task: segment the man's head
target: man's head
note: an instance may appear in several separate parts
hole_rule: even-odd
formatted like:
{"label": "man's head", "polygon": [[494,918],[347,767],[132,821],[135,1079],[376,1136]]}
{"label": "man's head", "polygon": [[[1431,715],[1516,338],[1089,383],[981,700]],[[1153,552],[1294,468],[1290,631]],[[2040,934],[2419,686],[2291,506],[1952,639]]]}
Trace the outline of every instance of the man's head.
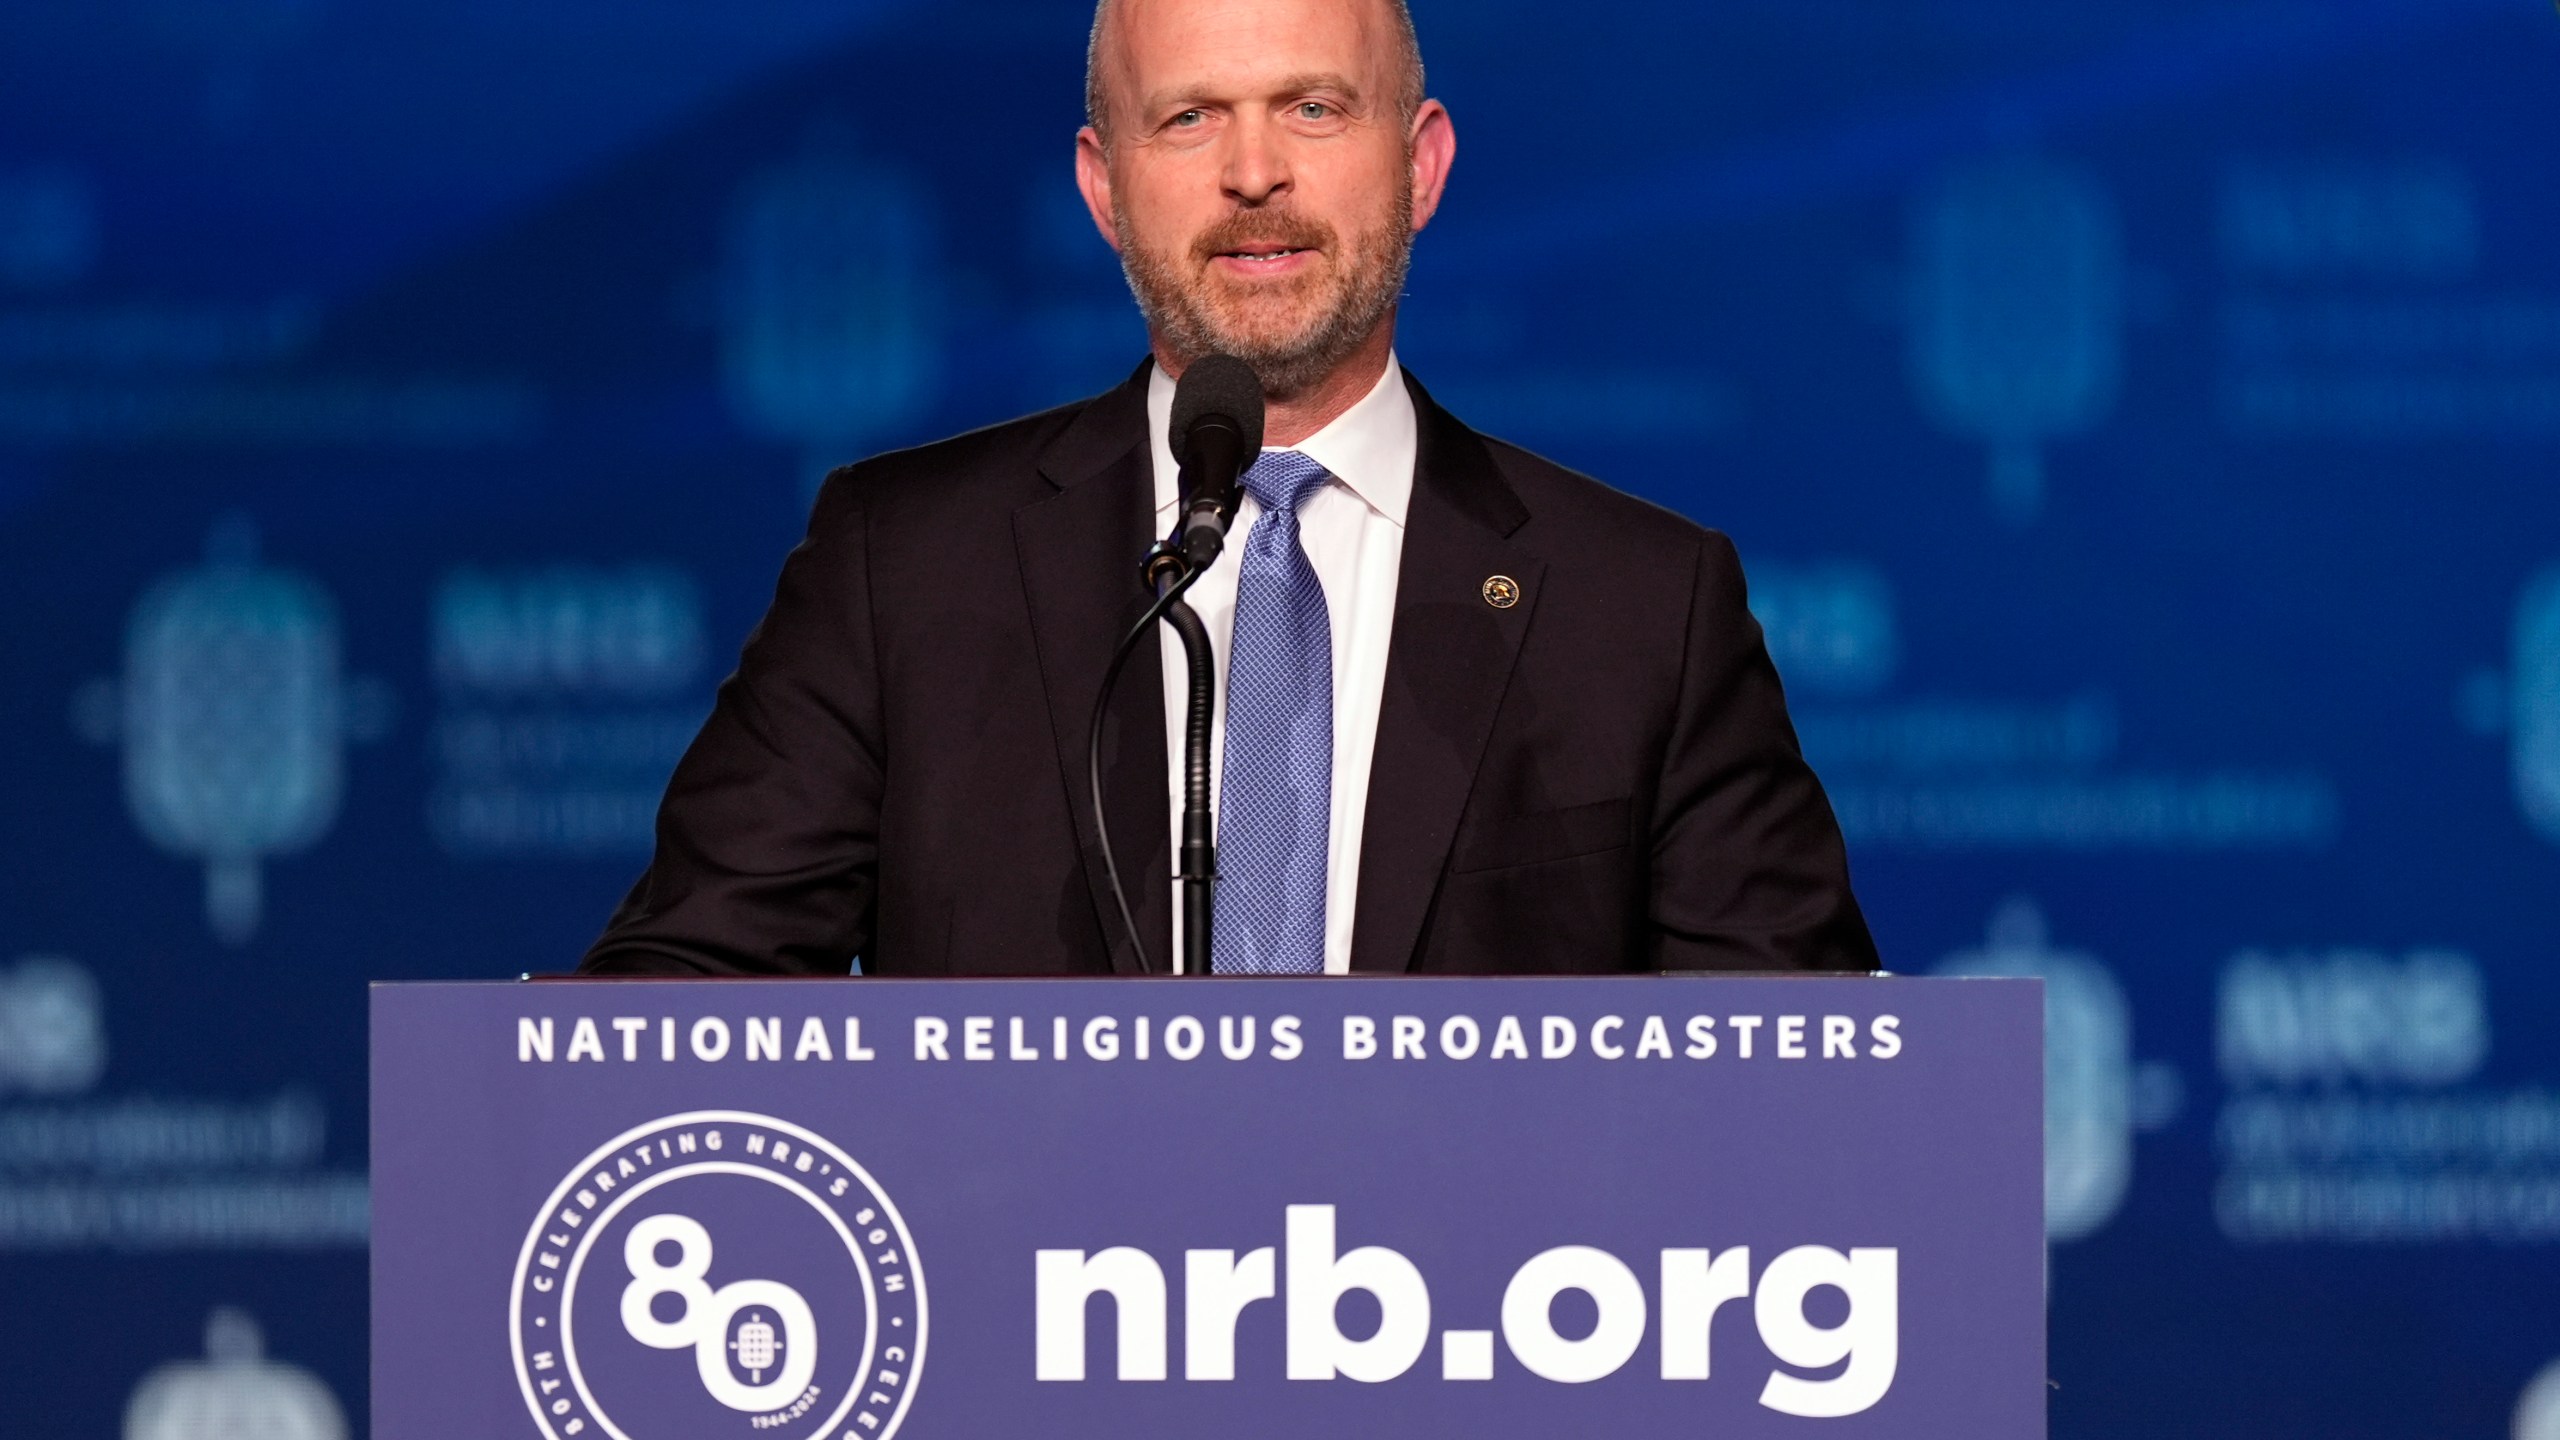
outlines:
{"label": "man's head", "polygon": [[1446,111],[1424,97],[1422,64],[1405,0],[1100,0],[1088,57],[1088,127],[1079,135],[1078,179],[1098,226],[1114,245],[1158,346],[1176,370],[1211,350],[1235,354],[1252,365],[1275,401],[1305,393],[1364,352],[1384,353],[1415,234],[1435,212],[1456,146]]}

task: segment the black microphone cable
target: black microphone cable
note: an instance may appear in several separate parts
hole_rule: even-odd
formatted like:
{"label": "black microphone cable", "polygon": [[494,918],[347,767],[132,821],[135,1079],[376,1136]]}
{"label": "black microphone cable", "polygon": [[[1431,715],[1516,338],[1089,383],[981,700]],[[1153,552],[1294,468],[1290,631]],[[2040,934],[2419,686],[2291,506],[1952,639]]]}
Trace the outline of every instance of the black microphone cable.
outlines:
{"label": "black microphone cable", "polygon": [[1182,564],[1178,550],[1162,544],[1147,557],[1146,570],[1151,578],[1169,567],[1180,569],[1179,577],[1169,585],[1159,585],[1157,598],[1118,643],[1106,673],[1089,727],[1088,754],[1090,801],[1109,888],[1142,973],[1155,973],[1147,958],[1143,939],[1126,896],[1110,840],[1101,770],[1101,741],[1108,707],[1121,675],[1139,642],[1151,635],[1168,610],[1179,603],[1201,572]]}

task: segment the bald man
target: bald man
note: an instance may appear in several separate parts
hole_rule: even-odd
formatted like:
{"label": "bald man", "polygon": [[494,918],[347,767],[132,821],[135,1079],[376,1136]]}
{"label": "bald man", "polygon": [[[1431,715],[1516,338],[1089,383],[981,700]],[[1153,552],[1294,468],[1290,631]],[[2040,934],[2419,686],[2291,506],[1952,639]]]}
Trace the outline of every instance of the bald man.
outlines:
{"label": "bald man", "polygon": [[1138,934],[1122,925],[1087,804],[1086,728],[1117,638],[1147,606],[1135,561],[1178,510],[1178,469],[1166,435],[1176,379],[1208,353],[1244,359],[1267,393],[1266,449],[1249,470],[1229,552],[1190,593],[1216,647],[1217,971],[1248,975],[1875,969],[1833,814],[1799,750],[1727,539],[1473,430],[1437,405],[1393,355],[1396,310],[1416,236],[1436,213],[1457,152],[1450,114],[1426,95],[1420,47],[1402,0],[1103,0],[1093,27],[1075,178],[1148,323],[1152,355],[1123,386],[1079,404],[841,469],[829,477],[768,612],[667,789],[654,859],[580,968],[620,974],[1136,974],[1168,970],[1177,915],[1170,872],[1185,690],[1173,641],[1139,651],[1105,721],[1101,774],[1107,818]]}

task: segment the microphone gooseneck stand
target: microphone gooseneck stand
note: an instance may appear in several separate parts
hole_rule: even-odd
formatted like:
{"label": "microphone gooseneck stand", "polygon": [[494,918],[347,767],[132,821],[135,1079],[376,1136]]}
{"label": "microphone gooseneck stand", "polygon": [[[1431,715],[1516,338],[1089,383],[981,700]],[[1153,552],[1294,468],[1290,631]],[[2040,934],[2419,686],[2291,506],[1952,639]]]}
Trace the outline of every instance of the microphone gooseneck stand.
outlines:
{"label": "microphone gooseneck stand", "polygon": [[1110,844],[1101,775],[1101,732],[1111,697],[1128,658],[1159,621],[1171,625],[1182,642],[1187,663],[1188,687],[1177,881],[1183,898],[1183,927],[1174,974],[1211,975],[1217,871],[1209,767],[1215,695],[1214,653],[1204,625],[1183,597],[1219,557],[1242,502],[1241,478],[1260,450],[1266,411],[1261,383],[1247,363],[1229,354],[1201,356],[1184,370],[1176,383],[1168,431],[1169,446],[1179,462],[1179,511],[1171,532],[1152,546],[1141,565],[1142,582],[1155,599],[1114,652],[1098,698],[1089,737],[1090,800],[1109,888],[1140,970],[1150,970],[1142,936],[1132,914]]}
{"label": "microphone gooseneck stand", "polygon": [[1184,731],[1184,777],[1178,879],[1184,901],[1182,974],[1210,975],[1216,874],[1216,858],[1209,768],[1215,693],[1214,652],[1205,626],[1182,595],[1200,572],[1186,567],[1181,579],[1158,581],[1173,588],[1173,596],[1165,606],[1164,619],[1178,634],[1185,652],[1188,690]]}
{"label": "microphone gooseneck stand", "polygon": [[1150,971],[1145,945],[1121,881],[1109,834],[1101,772],[1101,738],[1107,709],[1126,662],[1159,622],[1170,625],[1182,641],[1187,665],[1188,693],[1184,731],[1184,776],[1178,880],[1184,898],[1184,923],[1173,974],[1211,975],[1216,863],[1209,769],[1215,694],[1214,653],[1205,627],[1184,596],[1206,566],[1194,568],[1178,545],[1168,539],[1149,550],[1141,573],[1156,598],[1120,642],[1109,665],[1089,730],[1090,801],[1107,878],[1125,931],[1142,971]]}

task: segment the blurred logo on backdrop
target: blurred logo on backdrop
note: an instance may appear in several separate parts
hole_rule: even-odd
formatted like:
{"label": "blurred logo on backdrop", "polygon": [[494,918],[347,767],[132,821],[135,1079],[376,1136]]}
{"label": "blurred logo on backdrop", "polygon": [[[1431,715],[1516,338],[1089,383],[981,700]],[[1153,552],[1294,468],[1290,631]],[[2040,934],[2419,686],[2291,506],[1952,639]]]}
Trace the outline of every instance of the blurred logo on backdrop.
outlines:
{"label": "blurred logo on backdrop", "polygon": [[1906,353],[1912,383],[1923,410],[1942,430],[1989,446],[1989,496],[1997,514],[2016,524],[2040,514],[2046,494],[2046,446],[2094,429],[2112,414],[2121,390],[2127,314],[2127,265],[2121,223],[2104,184],[2083,168],[2043,157],[2017,156],[1976,163],[1946,175],[1915,207],[1912,217]]}
{"label": "blurred logo on backdrop", "polygon": [[727,225],[721,368],[730,410],[748,433],[801,448],[806,483],[813,488],[830,468],[860,458],[928,416],[941,395],[946,325],[938,239],[924,195],[901,175],[850,155],[842,141],[822,135],[809,154],[753,177],[735,198]]}
{"label": "blurred logo on backdrop", "polygon": [[434,672],[441,704],[434,737],[439,779],[427,805],[430,829],[446,852],[459,856],[582,856],[646,854],[653,841],[655,813],[668,775],[703,720],[698,685],[707,667],[706,627],[698,588],[685,572],[661,566],[600,567],[564,564],[510,569],[461,568],[447,573],[436,591],[431,622]]}
{"label": "blurred logo on backdrop", "polygon": [[165,1364],[147,1375],[127,1402],[123,1440],[342,1440],[349,1434],[343,1410],[329,1388],[306,1369],[265,1359],[264,1337],[254,1317],[244,1310],[225,1306],[214,1311],[206,1324],[204,1360]]}
{"label": "blurred logo on backdrop", "polygon": [[668,1116],[610,1140],[571,1170],[536,1214],[515,1266],[511,1305],[515,1368],[525,1400],[544,1436],[562,1440],[593,1428],[632,1440],[763,1431],[802,1440],[895,1435],[915,1394],[927,1346],[925,1291],[912,1239],[896,1207],[862,1166],[829,1140],[792,1123],[752,1113],[713,1111]]}
{"label": "blurred logo on backdrop", "polygon": [[2539,441],[2560,435],[2560,293],[2473,287],[2487,252],[2479,189],[2465,169],[2441,157],[2388,157],[2251,157],[2227,167],[2219,199],[2220,252],[2229,287],[2221,305],[2219,407],[2225,428],[2246,440],[2424,443],[2460,439]]}
{"label": "blurred logo on backdrop", "polygon": [[2560,1360],[2555,1360],[2535,1374],[2519,1399],[2512,1424],[2512,1440],[2560,1440]]}
{"label": "blurred logo on backdrop", "polygon": [[[304,293],[210,300],[96,293],[90,282],[107,245],[94,183],[76,166],[0,170],[0,447],[30,450],[379,445],[462,448],[523,440],[541,427],[542,395],[520,377],[316,372],[301,366],[323,329],[323,309]],[[238,20],[239,0],[181,1]]]}
{"label": "blurred logo on backdrop", "polygon": [[100,991],[87,970],[71,961],[48,955],[21,958],[12,969],[0,971],[0,1097],[15,1091],[42,1096],[78,1094],[95,1085],[104,1073],[107,1057]]}
{"label": "blurred logo on backdrop", "polygon": [[2455,696],[2457,715],[2465,728],[2483,737],[2504,737],[2509,744],[2508,765],[2514,799],[2522,820],[2545,840],[2560,846],[2560,565],[2552,565],[2529,577],[2518,595],[2510,632],[2511,657],[2505,672],[2483,667],[2464,676]]}
{"label": "blurred logo on backdrop", "polygon": [[256,934],[266,910],[265,861],[309,849],[330,831],[344,797],[346,744],[376,738],[388,725],[391,703],[387,687],[344,675],[337,609],[325,590],[302,574],[262,564],[255,528],[242,519],[215,526],[203,565],[166,576],[140,597],[127,622],[124,672],[120,680],[95,682],[75,699],[75,719],[93,741],[122,744],[125,800],[134,822],[155,847],[203,862],[206,924],[223,944],[243,945]]}
{"label": "blurred logo on backdrop", "polygon": [[72,959],[31,955],[0,969],[0,1252],[303,1250],[365,1244],[368,1228],[367,1182],[361,1171],[325,1169],[326,1114],[319,1102],[299,1090],[251,1101],[98,1094],[110,1056],[105,997],[92,971]]}
{"label": "blurred logo on backdrop", "polygon": [[2175,1071],[2162,1064],[2135,1066],[2131,1009],[2114,974],[2091,953],[2052,947],[2043,910],[2031,899],[2012,898],[1993,913],[1982,948],[1951,954],[1937,969],[1943,975],[2042,978],[2046,988],[2046,1226],[2051,1242],[2077,1241],[2099,1231],[2114,1217],[2126,1197],[2133,1175],[2133,1135],[2169,1123],[2182,1102],[2183,1085]]}
{"label": "blurred logo on backdrop", "polygon": [[2223,1234],[2243,1243],[2409,1244],[2560,1241],[2560,1095],[2541,1085],[2503,1091],[2478,1083],[2492,1048],[2491,1008],[2483,967],[2463,951],[2433,946],[2401,952],[2346,948],[2246,949],[2228,960],[2220,977],[2216,1027],[2218,1062],[2228,1090],[2215,1132],[2223,1169],[2214,1206]]}
{"label": "blurred logo on backdrop", "polygon": [[2279,282],[2302,284],[2388,280],[2428,283],[2460,280],[2473,273],[2481,254],[2481,228],[2476,192],[2467,175],[2450,163],[2430,158],[2252,158],[2229,164],[2221,179],[2217,217],[2221,258],[2229,269]]}
{"label": "blurred logo on backdrop", "polygon": [[1749,565],[1751,605],[1784,683],[1805,754],[1822,777],[1846,837],[1859,847],[1931,853],[2001,850],[2086,854],[2322,850],[2336,843],[2339,803],[2334,782],[2319,772],[2224,765],[2204,769],[2130,764],[2116,698],[2097,690],[2037,701],[1894,690],[1917,639],[1902,620],[1894,588],[1879,568],[1851,559],[1801,563],[1755,560]]}
{"label": "blurred logo on backdrop", "polygon": [[1803,566],[1754,563],[1749,570],[1750,608],[1764,630],[1765,642],[1787,685],[1814,696],[1861,699],[1882,690],[1892,680],[1901,660],[1895,600],[1885,578],[1871,567],[1849,562],[1829,562]]}

